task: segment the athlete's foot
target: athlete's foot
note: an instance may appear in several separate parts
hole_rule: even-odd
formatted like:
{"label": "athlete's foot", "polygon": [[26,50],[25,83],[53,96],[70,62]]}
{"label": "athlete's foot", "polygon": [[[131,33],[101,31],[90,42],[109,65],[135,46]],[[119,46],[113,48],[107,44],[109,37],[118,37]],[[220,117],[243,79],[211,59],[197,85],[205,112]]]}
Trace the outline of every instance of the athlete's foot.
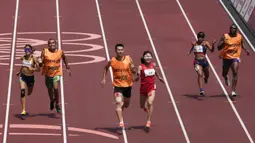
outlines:
{"label": "athlete's foot", "polygon": [[122,130],[125,129],[125,126],[123,122],[120,122],[118,128],[117,132],[120,134],[122,134]]}
{"label": "athlete's foot", "polygon": [[59,114],[61,111],[61,109],[59,105],[56,105],[56,109]]}
{"label": "athlete's foot", "polygon": [[24,109],[21,113],[22,116],[25,116],[26,115],[26,111]]}
{"label": "athlete's foot", "polygon": [[207,84],[208,82],[208,78],[204,78],[204,83]]}
{"label": "athlete's foot", "polygon": [[205,94],[202,88],[200,88],[200,95],[206,96],[205,95]]}
{"label": "athlete's foot", "polygon": [[231,94],[233,97],[237,96],[236,92],[234,91],[232,91]]}
{"label": "athlete's foot", "polygon": [[145,128],[145,131],[148,132],[150,131],[151,123],[151,121],[147,121]]}
{"label": "athlete's foot", "polygon": [[225,84],[228,86],[230,86],[230,83],[228,75],[225,77],[224,76],[225,82]]}
{"label": "athlete's foot", "polygon": [[50,104],[50,110],[53,110],[54,108],[54,101],[51,101]]}

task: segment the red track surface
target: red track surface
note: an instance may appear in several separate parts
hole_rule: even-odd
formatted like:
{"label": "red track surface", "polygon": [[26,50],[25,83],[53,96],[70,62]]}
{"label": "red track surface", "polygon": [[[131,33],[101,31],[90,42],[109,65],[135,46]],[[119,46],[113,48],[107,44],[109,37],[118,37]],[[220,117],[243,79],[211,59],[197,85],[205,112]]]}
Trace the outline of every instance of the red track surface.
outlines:
{"label": "red track surface", "polygon": [[[205,88],[207,97],[197,97],[198,89],[196,81],[196,75],[192,63],[193,57],[186,57],[191,41],[195,39],[176,1],[164,0],[141,0],[140,4],[151,35],[172,92],[190,141],[200,143],[224,142],[229,143],[245,143],[249,141],[232,108],[226,98],[217,80],[212,72],[209,83]],[[65,114],[67,134],[67,142],[71,143],[86,142],[104,142],[119,143],[124,142],[124,137],[115,133],[117,124],[112,94],[110,75],[108,77],[108,82],[105,88],[100,87],[102,71],[106,61],[89,64],[71,65],[72,76],[64,75]],[[127,125],[126,135],[129,143],[148,142],[148,143],[167,142],[182,143],[186,142],[180,125],[165,85],[157,82],[157,88],[154,113],[152,123],[152,129],[151,133],[145,133],[142,129],[146,122],[146,115],[139,107],[139,83],[135,84],[130,108],[124,111],[124,120]],[[114,57],[114,44],[123,42],[127,54],[131,55],[135,63],[138,64],[143,50],[153,50],[135,1],[120,1],[116,0],[108,1],[99,0],[102,19],[110,55]],[[77,34],[87,33],[102,35],[95,0],[78,0],[74,2],[63,0],[59,2],[60,16],[60,27],[62,43],[62,48],[67,54],[70,63],[75,63],[91,60],[80,56],[87,55],[105,57],[105,48],[94,51],[73,53],[69,51],[89,49],[91,47],[71,44],[67,40],[87,37]],[[20,1],[16,45],[22,45],[15,48],[22,50],[22,46],[27,43],[21,43],[21,37],[46,41],[51,37],[57,38],[56,1],[35,1]],[[31,127],[30,124],[51,125],[62,128],[61,115],[49,110],[49,101],[43,77],[37,72],[34,93],[28,98],[27,109],[30,115],[24,120],[19,119],[20,108],[20,92],[18,82],[18,77],[14,74],[19,70],[19,66],[15,66],[12,81],[11,102],[8,125],[26,124]],[[208,40],[219,39],[223,33],[226,33],[231,22],[227,15],[216,0],[195,0],[191,2],[182,0],[181,3],[196,32],[201,30],[206,32]],[[236,102],[234,104],[239,114],[243,120],[250,134],[254,138],[255,131],[253,127],[255,116],[248,110],[254,108],[254,99],[251,79],[255,79],[253,62],[254,58],[253,54],[249,57],[243,55],[239,76],[237,91],[241,96],[235,98]],[[9,127],[7,143],[24,142],[43,142],[47,141],[57,143],[63,142],[62,130],[17,129]],[[2,19],[0,33],[12,33],[15,13],[15,0],[11,0],[0,5],[0,18]],[[10,66],[0,66],[0,72],[2,76],[0,81],[1,89],[0,103],[6,104],[8,85],[8,74]],[[217,52],[208,55],[221,80],[221,62],[217,57]],[[12,135],[11,133],[51,133],[60,134],[58,136],[32,136]],[[94,40],[78,41],[72,43],[105,45],[102,37]],[[0,124],[5,124],[5,116],[6,107],[2,105],[1,111]],[[42,34],[36,33],[27,35],[21,32],[54,32]],[[72,127],[86,129],[82,132],[72,131]],[[116,139],[99,135],[101,133],[107,133],[108,136],[113,135]],[[35,47],[40,50],[48,45],[41,44]],[[98,135],[83,132],[89,131],[95,131]],[[198,9],[204,11],[202,15]],[[15,64],[20,63],[17,58]],[[3,37],[12,38],[11,35]],[[224,87],[229,91],[229,87]],[[0,135],[2,141],[3,135]],[[4,132],[3,128],[0,133]],[[69,135],[74,134],[79,136]]]}

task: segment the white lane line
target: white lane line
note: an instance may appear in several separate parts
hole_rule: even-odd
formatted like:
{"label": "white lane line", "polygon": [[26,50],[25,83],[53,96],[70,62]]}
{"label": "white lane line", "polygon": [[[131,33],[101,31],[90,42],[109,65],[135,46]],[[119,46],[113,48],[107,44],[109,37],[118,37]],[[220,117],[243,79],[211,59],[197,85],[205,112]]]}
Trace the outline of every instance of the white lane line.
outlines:
{"label": "white lane line", "polygon": [[[230,104],[241,125],[245,132],[251,143],[255,143],[254,142],[249,133],[237,110],[234,105],[227,92],[217,73],[208,56],[206,54],[206,58],[208,59],[208,62],[213,72],[221,87],[228,100],[228,101]],[[180,2],[178,1],[180,0],[176,0],[176,1],[182,12],[182,13],[184,16],[193,34],[196,39],[197,39],[196,33],[184,10]]]}
{"label": "white lane line", "polygon": [[[103,37],[104,44],[106,55],[108,61],[110,60],[109,51],[106,40],[106,36],[105,35],[103,23],[100,10],[99,4],[98,0],[95,0],[97,8],[98,16],[100,24],[101,30]],[[124,129],[122,129],[124,141],[124,143],[128,143],[126,132]],[[113,80],[112,67],[111,69],[110,67],[110,72],[112,82]],[[124,118],[123,121],[124,123]]]}
{"label": "white lane line", "polygon": [[3,143],[6,143],[7,141],[8,126],[9,116],[10,106],[10,102],[12,86],[12,82],[13,70],[15,55],[16,40],[17,28],[18,17],[19,7],[19,0],[16,0],[16,5],[14,21],[14,27],[12,40],[12,44],[11,61],[10,66],[9,81],[8,90],[7,99],[6,112],[5,119],[4,132],[3,139]]}
{"label": "white lane line", "polygon": [[155,57],[158,62],[159,67],[165,82],[166,86],[169,96],[171,99],[175,111],[181,127],[185,138],[187,143],[190,143],[190,139],[189,138],[186,130],[183,123],[181,116],[179,112],[174,98],[169,85],[168,82],[168,81],[165,74],[159,58],[153,41],[145,19],[141,8],[138,0],[136,0],[136,3],[139,11],[145,28],[153,50],[155,55]]}
{"label": "white lane line", "polygon": [[[64,143],[67,143],[67,139],[66,126],[65,107],[64,92],[63,77],[62,75],[60,80],[61,92],[61,98],[62,114],[62,121],[63,135],[63,139]],[[58,45],[59,49],[61,49],[61,35],[60,26],[59,7],[59,0],[56,0],[56,7],[57,23],[57,29]],[[61,68],[63,67],[62,65],[63,61],[61,59]]]}

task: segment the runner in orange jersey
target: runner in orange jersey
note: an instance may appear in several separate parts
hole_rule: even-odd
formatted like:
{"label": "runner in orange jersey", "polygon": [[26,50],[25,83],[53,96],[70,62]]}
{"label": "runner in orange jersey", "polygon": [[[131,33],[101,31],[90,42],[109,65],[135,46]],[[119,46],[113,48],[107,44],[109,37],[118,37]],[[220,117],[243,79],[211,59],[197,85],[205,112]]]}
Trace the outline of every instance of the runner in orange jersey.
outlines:
{"label": "runner in orange jersey", "polygon": [[[40,66],[42,66],[42,75],[46,76],[45,77],[45,83],[48,90],[48,92],[50,99],[50,110],[54,110],[54,105],[56,109],[59,114],[61,110],[59,104],[59,96],[58,87],[60,78],[62,75],[61,63],[60,62],[62,58],[66,66],[67,72],[68,72],[70,76],[71,74],[69,70],[70,68],[68,64],[67,59],[63,51],[59,49],[57,49],[57,42],[53,39],[49,39],[48,42],[48,48],[43,49],[41,56]],[[54,104],[55,102],[55,106]]]}
{"label": "runner in orange jersey", "polygon": [[22,110],[21,115],[26,115],[25,102],[26,104],[25,96],[28,95],[28,96],[32,94],[33,89],[35,80],[34,77],[34,71],[38,71],[39,73],[40,69],[39,64],[36,57],[34,56],[33,55],[34,50],[35,51],[32,46],[28,44],[29,45],[25,45],[24,49],[25,55],[21,57],[22,65],[19,72],[16,73],[17,77],[18,75],[20,79],[19,80],[21,92],[21,102]]}
{"label": "runner in orange jersey", "polygon": [[232,90],[231,94],[232,96],[236,96],[236,87],[238,79],[238,70],[240,61],[241,51],[243,48],[247,55],[249,55],[249,54],[248,50],[244,48],[242,35],[237,32],[237,26],[234,24],[233,23],[230,27],[230,29],[229,33],[224,34],[221,39],[218,45],[218,49],[220,52],[219,56],[222,60],[223,58],[223,67],[222,76],[224,77],[226,85],[229,86],[230,84],[230,82],[228,76],[229,69],[231,68],[233,74],[232,85]]}
{"label": "runner in orange jersey", "polygon": [[102,85],[104,85],[106,80],[106,75],[108,71],[109,67],[112,67],[113,73],[113,82],[115,99],[117,104],[116,110],[117,116],[119,120],[119,127],[124,129],[124,126],[122,113],[124,109],[124,108],[128,108],[130,100],[132,87],[134,82],[133,77],[133,73],[135,72],[131,57],[128,55],[124,56],[124,45],[118,43],[115,47],[116,57],[112,57],[110,61],[107,64],[104,69],[103,76]]}

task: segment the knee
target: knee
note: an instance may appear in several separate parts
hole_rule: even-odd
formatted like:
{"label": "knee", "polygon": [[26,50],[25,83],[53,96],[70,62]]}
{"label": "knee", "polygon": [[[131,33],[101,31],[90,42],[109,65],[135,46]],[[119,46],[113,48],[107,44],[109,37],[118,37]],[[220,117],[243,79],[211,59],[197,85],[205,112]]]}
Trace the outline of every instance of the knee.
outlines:
{"label": "knee", "polygon": [[129,106],[129,102],[125,102],[123,106],[125,107],[123,108],[128,108]]}
{"label": "knee", "polygon": [[24,98],[25,96],[25,89],[21,89],[21,98]]}
{"label": "knee", "polygon": [[147,104],[148,106],[152,106],[153,102],[152,104],[152,101],[148,101]]}
{"label": "knee", "polygon": [[58,88],[53,88],[53,92],[55,93],[58,92]]}
{"label": "knee", "polygon": [[199,73],[198,72],[198,76],[199,78],[203,78],[203,74]]}
{"label": "knee", "polygon": [[234,71],[236,72],[233,72],[233,78],[236,79],[237,79],[238,75],[238,72]]}
{"label": "knee", "polygon": [[117,104],[116,111],[122,111],[123,103],[119,102],[121,103],[118,102]]}

